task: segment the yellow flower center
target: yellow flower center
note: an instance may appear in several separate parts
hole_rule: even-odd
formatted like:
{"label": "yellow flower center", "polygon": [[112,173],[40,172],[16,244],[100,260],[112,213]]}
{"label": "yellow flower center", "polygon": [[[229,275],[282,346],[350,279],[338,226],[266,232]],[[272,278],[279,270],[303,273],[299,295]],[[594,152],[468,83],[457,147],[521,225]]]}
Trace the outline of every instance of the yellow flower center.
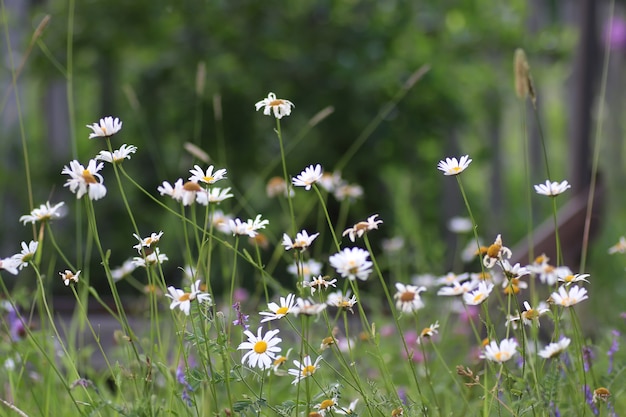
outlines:
{"label": "yellow flower center", "polygon": [[461,169],[461,167],[457,166],[452,168],[451,167],[451,171],[455,172],[459,172]]}
{"label": "yellow flower center", "polygon": [[191,294],[189,293],[185,293],[179,297],[179,301],[183,302],[191,299]]}
{"label": "yellow flower center", "polygon": [[302,375],[305,377],[312,375],[316,370],[316,367],[313,365],[307,365],[309,366],[305,366],[302,370]]}
{"label": "yellow flower center", "polygon": [[476,303],[481,302],[484,297],[484,295],[480,293],[478,294],[477,294],[473,297],[473,301]]}
{"label": "yellow flower center", "polygon": [[499,254],[502,247],[500,244],[495,243],[488,247],[487,252],[487,256],[489,256],[491,258],[497,258]]}
{"label": "yellow flower center", "polygon": [[256,342],[253,348],[254,351],[258,354],[262,354],[262,353],[266,352],[268,346],[266,342],[262,340],[257,342]]}
{"label": "yellow flower center", "polygon": [[407,291],[408,292],[403,292],[400,296],[400,301],[405,303],[412,302],[415,298],[415,294],[416,293]]}
{"label": "yellow flower center", "polygon": [[97,181],[93,175],[91,174],[89,170],[85,169],[86,170],[83,170],[82,176],[85,182],[89,184],[97,183]]}
{"label": "yellow flower center", "polygon": [[539,313],[535,310],[533,308],[521,313],[522,318],[529,320],[531,320],[535,319],[539,317]]}
{"label": "yellow flower center", "polygon": [[284,103],[285,102],[281,99],[276,99],[269,102],[269,106],[273,107],[283,105]]}
{"label": "yellow flower center", "polygon": [[422,337],[430,336],[433,330],[429,327],[423,329],[420,335]]}
{"label": "yellow flower center", "polygon": [[281,307],[276,310],[276,314],[286,315],[288,312],[289,308],[286,306],[282,306],[284,307]]}
{"label": "yellow flower center", "polygon": [[503,352],[497,352],[494,354],[494,358],[498,361],[502,361],[504,357],[505,356]]}
{"label": "yellow flower center", "polygon": [[195,192],[202,191],[202,189],[196,182],[190,181],[188,182],[187,182],[183,185],[183,189],[187,191],[191,191]]}
{"label": "yellow flower center", "polygon": [[209,183],[213,181],[214,181],[214,177],[212,176],[204,176],[203,179],[205,182]]}
{"label": "yellow flower center", "polygon": [[287,357],[283,356],[281,356],[276,359],[275,360],[273,363],[274,366],[277,367],[285,363],[287,359]]}
{"label": "yellow flower center", "polygon": [[568,275],[563,278],[564,282],[572,282],[574,280],[575,276],[570,274],[571,275]]}
{"label": "yellow flower center", "polygon": [[331,399],[327,399],[323,401],[322,401],[320,405],[320,410],[326,410],[335,405],[335,401]]}

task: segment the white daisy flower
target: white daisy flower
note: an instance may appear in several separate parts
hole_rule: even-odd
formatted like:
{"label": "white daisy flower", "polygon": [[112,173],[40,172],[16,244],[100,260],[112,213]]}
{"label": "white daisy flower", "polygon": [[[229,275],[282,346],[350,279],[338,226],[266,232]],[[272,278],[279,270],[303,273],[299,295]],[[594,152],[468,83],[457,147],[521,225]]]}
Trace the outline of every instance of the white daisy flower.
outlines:
{"label": "white daisy flower", "polygon": [[63,271],[65,272],[60,272],[59,274],[63,280],[65,285],[69,286],[71,282],[78,283],[79,279],[79,276],[81,272],[80,270],[75,273],[75,275],[72,271],[68,270]]}
{"label": "white daisy flower", "polygon": [[10,273],[14,275],[18,275],[18,267],[20,266],[21,262],[21,261],[13,257],[8,257],[10,258],[6,258],[0,259],[0,269],[5,270]]}
{"label": "white daisy flower", "polygon": [[558,342],[551,343],[541,350],[539,351],[538,355],[546,359],[553,358],[557,356],[565,350],[569,346],[571,339],[564,337]]}
{"label": "white daisy flower", "polygon": [[293,310],[294,316],[302,315],[315,316],[319,315],[323,311],[325,310],[327,306],[325,303],[321,304],[318,304],[308,299],[297,298],[296,304]]}
{"label": "white daisy flower", "polygon": [[234,197],[234,195],[230,193],[231,187],[229,187],[222,189],[218,187],[213,187],[208,190],[203,190],[202,192],[198,192],[196,200],[197,200],[198,204],[205,205],[212,203],[218,204],[227,199]]}
{"label": "white daisy flower", "polygon": [[357,302],[356,296],[351,294],[349,289],[344,296],[341,290],[328,294],[326,301],[326,304],[329,306],[347,310],[353,313],[352,308]]}
{"label": "white daisy flower", "polygon": [[88,193],[90,200],[97,200],[103,198],[106,194],[107,190],[103,183],[103,177],[98,173],[103,167],[104,164],[93,159],[89,161],[87,169],[76,160],[71,161],[69,167],[65,166],[61,173],[69,175],[70,177],[63,186],[69,187],[71,192],[76,193],[77,199]]}
{"label": "white daisy flower", "polygon": [[222,179],[226,178],[226,169],[220,169],[213,172],[215,166],[210,165],[206,171],[206,172],[198,165],[194,165],[194,168],[190,170],[191,176],[189,177],[189,181],[196,182],[200,182],[208,184],[212,184]]}
{"label": "white daisy flower", "polygon": [[553,197],[558,195],[562,193],[571,187],[567,180],[560,183],[556,182],[551,182],[548,180],[546,180],[545,184],[534,185],[535,191],[539,194]]}
{"label": "white daisy flower", "polygon": [[145,267],[152,266],[157,264],[161,264],[169,259],[166,254],[161,254],[157,246],[151,254],[146,254],[146,257],[134,257],[133,260],[135,267]]}
{"label": "white daisy flower", "polygon": [[436,284],[441,285],[453,285],[456,283],[461,283],[465,281],[470,278],[470,273],[465,273],[457,274],[450,272],[445,275],[441,276],[436,279]]}
{"label": "white daisy flower", "polygon": [[126,259],[121,266],[111,270],[111,275],[114,281],[118,281],[127,276],[131,274],[137,267],[135,263],[132,259]]}
{"label": "white daisy flower", "polygon": [[458,296],[471,291],[475,289],[480,283],[476,281],[467,281],[462,283],[455,282],[450,286],[444,286],[438,290],[437,295],[442,296]]}
{"label": "white daisy flower", "polygon": [[119,149],[112,152],[108,151],[100,151],[99,153],[95,158],[95,160],[100,160],[105,162],[114,163],[120,163],[124,161],[124,159],[131,159],[131,154],[136,153],[137,147],[133,145],[129,145],[123,144]]}
{"label": "white daisy flower", "polygon": [[301,277],[305,281],[309,281],[313,276],[317,276],[321,274],[323,264],[313,259],[308,260],[300,263],[294,263],[288,266],[287,271],[293,275],[297,278]]}
{"label": "white daisy flower", "polygon": [[445,162],[444,160],[439,161],[437,168],[441,171],[447,176],[452,176],[457,175],[464,171],[469,165],[472,161],[467,154],[461,157],[459,161],[457,158],[446,158]]}
{"label": "white daisy flower", "polygon": [[150,237],[142,238],[136,234],[132,234],[139,242],[138,244],[133,246],[141,255],[143,247],[149,249],[153,248],[157,246],[163,234],[163,230],[158,233],[151,233]]}
{"label": "white daisy flower", "polygon": [[209,221],[213,228],[214,228],[225,234],[230,234],[231,232],[230,225],[230,221],[233,220],[232,216],[225,214],[220,210],[214,210],[210,215]]}
{"label": "white daisy flower", "polygon": [[550,297],[550,298],[554,303],[565,307],[569,307],[588,299],[587,290],[584,288],[577,286],[570,287],[568,291],[564,286],[558,287],[558,292],[553,292]]}
{"label": "white daisy flower", "polygon": [[334,398],[329,398],[325,399],[314,407],[318,410],[318,415],[324,416],[328,413],[332,414],[338,411],[338,406],[337,397],[332,397]]}
{"label": "white daisy flower", "polygon": [[377,218],[379,214],[375,214],[371,216],[365,221],[357,222],[353,227],[347,229],[343,232],[342,236],[348,235],[350,240],[353,242],[355,242],[356,237],[362,237],[366,232],[371,230],[378,229],[378,225],[384,222],[381,220],[376,220],[376,216]]}
{"label": "white daisy flower", "polygon": [[483,265],[487,268],[492,268],[498,260],[510,259],[512,255],[511,250],[507,247],[503,245],[502,239],[500,234],[498,234],[493,244],[488,247],[485,255],[483,259]]}
{"label": "white daisy flower", "polygon": [[369,256],[369,252],[360,248],[355,247],[353,248],[346,248],[339,252],[329,257],[329,262],[343,278],[347,277],[350,280],[359,279],[365,281],[368,277],[372,270],[373,262],[366,260]]}
{"label": "white daisy flower", "polygon": [[173,186],[167,181],[163,181],[161,186],[157,187],[157,191],[159,192],[161,196],[166,195],[171,197],[177,201],[181,201],[184,192],[183,185],[183,181],[180,177]]}
{"label": "white daisy flower", "polygon": [[303,288],[310,287],[311,289],[311,295],[313,295],[317,290],[321,290],[322,288],[327,289],[331,286],[336,287],[335,283],[337,282],[337,279],[327,280],[328,277],[319,275],[318,277],[314,278],[309,281],[303,281],[302,284]]}
{"label": "white daisy flower", "polygon": [[334,190],[333,194],[336,200],[341,202],[345,200],[354,201],[362,197],[364,192],[362,187],[358,185],[354,184],[341,184]]}
{"label": "white daisy flower", "polygon": [[256,336],[248,330],[244,330],[244,334],[248,337],[247,341],[240,344],[237,349],[240,350],[249,350],[242,356],[242,364],[245,364],[246,361],[251,368],[257,367],[263,370],[271,368],[274,360],[282,349],[277,345],[283,340],[275,335],[279,334],[279,329],[270,330],[262,336],[262,327],[259,327]]}
{"label": "white daisy flower", "polygon": [[310,190],[312,185],[320,181],[322,174],[322,168],[320,164],[314,165],[316,166],[311,165],[305,168],[299,175],[292,179],[293,186],[305,187],[305,190]]}
{"label": "white daisy flower", "polygon": [[406,285],[402,283],[396,283],[395,286],[397,291],[394,295],[394,299],[396,299],[396,308],[405,313],[411,313],[423,308],[424,304],[419,293],[426,291],[426,287],[419,287],[412,285]]}
{"label": "white daisy flower", "polygon": [[29,215],[24,215],[20,217],[19,221],[25,223],[23,224],[29,223],[33,224],[37,222],[46,222],[54,218],[60,218],[65,214],[61,212],[61,208],[64,204],[64,202],[60,202],[53,206],[51,206],[49,202],[44,203],[37,208],[33,209]]}
{"label": "white daisy flower", "polygon": [[608,253],[611,254],[619,253],[621,254],[626,253],[626,237],[622,236],[619,239],[618,243],[612,246],[608,249]]}
{"label": "white daisy flower", "polygon": [[290,293],[285,297],[280,297],[280,305],[273,302],[268,303],[268,308],[271,312],[262,312],[258,313],[262,316],[266,316],[259,322],[263,323],[274,320],[280,319],[290,313],[294,312],[295,302],[295,295]]}
{"label": "white daisy flower", "polygon": [[319,236],[319,233],[316,233],[310,236],[306,230],[301,230],[303,231],[297,233],[295,239],[292,241],[290,237],[285,233],[283,235],[283,239],[282,244],[285,248],[285,250],[296,249],[303,251],[309,247],[312,243],[315,238]]}
{"label": "white daisy flower", "polygon": [[310,356],[308,355],[304,357],[302,362],[295,360],[294,359],[293,364],[297,367],[288,370],[288,374],[294,376],[295,378],[292,384],[296,384],[305,378],[312,376],[316,371],[319,367],[319,363],[323,357],[318,356],[314,363],[312,362]]}
{"label": "white daisy flower", "polygon": [[438,329],[440,326],[437,320],[435,323],[430,325],[430,326],[423,329],[420,334],[420,338],[431,337],[438,333]]}
{"label": "white daisy flower", "polygon": [[277,99],[275,94],[272,92],[270,92],[267,97],[260,101],[255,104],[255,107],[257,111],[263,108],[263,114],[269,116],[273,112],[275,118],[280,119],[285,116],[289,116],[291,112],[292,107],[295,107],[291,101],[283,99]]}
{"label": "white daisy flower", "polygon": [[584,282],[589,283],[589,282],[586,278],[590,276],[590,274],[569,274],[565,275],[559,276],[558,280],[559,282],[563,282],[565,286],[569,286],[573,283],[580,282]]}
{"label": "white daisy flower", "polygon": [[488,297],[494,288],[494,284],[488,283],[484,282],[479,282],[477,289],[471,292],[467,292],[463,294],[463,299],[466,305],[478,305],[485,301]]}
{"label": "white daisy flower", "polygon": [[177,307],[187,315],[189,315],[192,301],[196,300],[200,303],[207,303],[210,305],[212,301],[210,295],[200,290],[200,280],[196,280],[196,282],[191,285],[189,292],[171,286],[167,287],[169,294],[164,295],[172,300],[170,304],[170,309],[174,309]]}
{"label": "white daisy flower", "polygon": [[28,263],[32,260],[36,253],[38,246],[38,241],[30,241],[27,245],[26,242],[21,242],[22,249],[20,253],[12,256],[13,259],[18,262],[18,269],[21,270],[28,265]]}
{"label": "white daisy flower", "polygon": [[479,357],[492,361],[500,363],[506,362],[510,359],[515,355],[518,344],[513,338],[505,339],[501,341],[499,346],[496,341],[491,341],[491,343],[485,347],[485,352]]}
{"label": "white daisy flower", "polygon": [[545,302],[541,302],[536,308],[532,308],[528,301],[524,301],[523,306],[524,304],[525,311],[522,311],[519,315],[515,316],[510,316],[507,320],[507,324],[511,323],[515,329],[516,327],[516,322],[520,320],[526,325],[531,325],[536,322],[537,326],[540,327],[539,317],[549,312],[550,311]]}
{"label": "white daisy flower", "polygon": [[269,220],[261,220],[261,214],[258,214],[255,219],[249,219],[245,222],[243,222],[238,218],[233,220],[229,220],[230,229],[233,235],[247,235],[253,239],[258,234],[257,230],[266,228],[265,227],[269,224]]}
{"label": "white daisy flower", "polygon": [[122,127],[122,123],[118,118],[114,118],[110,116],[100,119],[99,123],[95,123],[91,125],[85,125],[89,128],[94,132],[89,135],[89,139],[101,137],[107,138],[112,136],[120,131]]}

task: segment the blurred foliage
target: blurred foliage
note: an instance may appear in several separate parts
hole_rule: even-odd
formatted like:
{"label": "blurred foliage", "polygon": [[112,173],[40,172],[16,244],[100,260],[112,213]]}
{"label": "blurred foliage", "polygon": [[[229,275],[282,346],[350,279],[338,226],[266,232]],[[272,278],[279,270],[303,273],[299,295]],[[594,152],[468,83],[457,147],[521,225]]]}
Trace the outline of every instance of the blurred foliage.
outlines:
{"label": "blurred foliage", "polygon": [[[522,45],[532,54],[541,54],[557,60],[571,53],[572,41],[565,42],[558,23],[536,36],[527,30],[528,2],[520,0],[493,3],[489,0],[455,1],[348,0],[344,1],[209,1],[87,0],[75,3],[72,22],[68,0],[52,0],[31,8],[33,28],[45,13],[52,19],[26,69],[33,99],[43,95],[49,83],[63,81],[65,75],[53,61],[66,65],[69,25],[73,22],[72,78],[75,107],[71,120],[76,131],[78,159],[85,162],[103,148],[95,141],[87,140],[88,130],[83,126],[109,114],[122,118],[125,127],[114,143],[134,143],[140,151],[125,168],[150,192],[163,182],[186,177],[195,160],[182,149],[185,142],[195,143],[210,154],[216,166],[228,168],[230,182],[240,195],[254,200],[253,206],[234,207],[235,214],[244,217],[261,212],[272,221],[271,234],[279,236],[287,229],[288,219],[281,224],[277,205],[264,197],[264,183],[269,177],[281,174],[273,120],[254,111],[254,103],[272,92],[295,103],[295,111],[281,123],[286,145],[306,129],[308,120],[328,105],[335,111],[309,132],[287,157],[289,174],[296,175],[308,164],[321,163],[327,171],[333,170],[350,146],[418,68],[429,64],[430,70],[407,94],[341,170],[347,181],[363,185],[366,195],[352,209],[346,222],[358,221],[377,211],[385,221],[385,230],[373,239],[402,235],[408,239],[415,262],[413,271],[445,272],[449,266],[440,263],[447,250],[442,238],[447,214],[465,214],[461,199],[443,199],[444,190],[455,182],[434,173],[439,158],[471,152],[475,164],[487,165],[493,153],[485,139],[502,116],[502,104],[513,97],[512,66],[513,49]],[[123,205],[112,190],[105,200],[97,203],[106,246],[111,248],[113,266],[132,254],[131,224],[119,213]],[[130,203],[139,215],[141,233],[178,228],[180,224],[139,193],[130,193]],[[46,129],[33,126],[26,136],[42,146],[32,150],[34,160],[46,161],[50,170],[42,176],[56,178],[53,201],[73,199],[61,186],[64,179],[56,175],[71,157],[69,141],[67,159],[50,161],[45,151]],[[478,180],[467,187],[477,206],[478,219],[489,225],[488,188]],[[25,117],[39,125],[47,109],[33,106]],[[50,188],[36,189],[35,204],[49,198]],[[172,254],[169,268],[180,264]],[[316,221],[313,217],[302,222],[303,227]],[[114,190],[112,174],[106,185]],[[64,238],[71,243],[73,233],[68,233]]]}

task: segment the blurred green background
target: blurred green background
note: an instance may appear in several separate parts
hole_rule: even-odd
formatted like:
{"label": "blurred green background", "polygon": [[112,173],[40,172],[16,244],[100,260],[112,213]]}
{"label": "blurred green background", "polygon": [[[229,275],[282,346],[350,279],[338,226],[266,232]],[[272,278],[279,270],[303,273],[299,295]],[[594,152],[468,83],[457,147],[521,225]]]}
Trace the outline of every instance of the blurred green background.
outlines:
{"label": "blurred green background", "polygon": [[[53,0],[6,3],[3,11],[5,30],[5,66],[1,71],[4,94],[0,176],[2,190],[0,244],[3,257],[16,252],[20,240],[30,239],[31,230],[16,220],[30,211],[25,180],[21,135],[27,140],[35,203],[66,201],[71,215],[55,224],[61,246],[77,249],[85,242],[75,242],[75,198],[64,188],[61,170],[74,157],[85,163],[105,147],[102,141],[89,140],[86,126],[109,114],[123,119],[123,131],[112,139],[115,147],[128,142],[140,150],[124,167],[144,188],[155,194],[160,183],[186,177],[196,160],[182,146],[189,141],[209,153],[215,166],[228,168],[228,182],[239,198],[221,208],[245,219],[260,213],[271,222],[268,234],[276,245],[290,223],[278,203],[265,196],[266,179],[281,174],[274,120],[254,111],[254,104],[272,91],[296,104],[292,115],[281,122],[286,146],[299,139],[287,155],[289,175],[297,175],[306,165],[320,163],[328,171],[340,168],[345,180],[363,186],[365,196],[350,207],[348,225],[378,212],[385,225],[371,236],[378,251],[384,238],[403,236],[407,245],[397,261],[404,276],[389,276],[390,280],[408,281],[412,274],[428,272],[443,274],[454,267],[455,237],[445,229],[449,217],[467,214],[455,180],[435,171],[439,159],[468,154],[475,160],[463,178],[482,236],[488,244],[500,232],[510,247],[524,239],[530,222],[534,227],[550,216],[550,202],[533,195],[533,217],[529,217],[524,162],[524,128],[531,139],[532,184],[546,180],[532,107],[517,100],[513,86],[513,53],[520,46],[526,50],[537,89],[539,114],[548,148],[552,177],[567,180],[572,168],[568,153],[571,146],[576,91],[575,60],[583,31],[583,6],[555,1],[491,0],[424,1],[376,0],[314,1],[244,1]],[[603,153],[613,164],[601,165],[608,192],[600,231],[592,245],[587,271],[593,274],[591,294],[625,296],[626,288],[615,288],[614,281],[623,279],[626,259],[606,256],[606,248],[616,242],[625,226],[619,182],[622,178],[620,98],[615,99],[603,119]],[[103,242],[115,266],[134,254],[132,232],[109,166],[105,172],[109,195],[96,203]],[[166,272],[174,277],[183,263],[180,242],[166,237],[177,234],[180,223],[128,184],[127,189],[142,235],[165,230],[163,249],[170,258]],[[604,52],[603,33],[609,2],[596,2],[597,25],[591,34],[598,53]],[[623,46],[614,42],[609,93],[621,83]],[[317,200],[298,189],[295,208],[303,211]],[[21,58],[27,58],[18,79],[19,107],[10,87]],[[301,223],[310,233],[322,224],[313,210]],[[27,55],[31,36],[46,14],[51,18]],[[330,105],[334,112],[310,129],[309,119]],[[420,67],[430,69],[410,88],[404,84]],[[366,139],[350,158],[343,158],[360,136]],[[338,203],[328,198],[333,217],[341,210]],[[287,263],[277,266],[275,274],[281,280]],[[599,75],[602,65],[601,53],[593,64]],[[600,99],[596,98],[587,110],[593,115]],[[319,257],[328,255],[326,244]]]}

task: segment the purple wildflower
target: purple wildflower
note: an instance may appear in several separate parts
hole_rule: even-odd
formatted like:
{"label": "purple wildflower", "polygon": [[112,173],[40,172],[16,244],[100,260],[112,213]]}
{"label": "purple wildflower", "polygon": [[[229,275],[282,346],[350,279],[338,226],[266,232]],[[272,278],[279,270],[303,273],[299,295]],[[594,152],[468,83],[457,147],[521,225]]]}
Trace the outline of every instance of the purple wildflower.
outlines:
{"label": "purple wildflower", "polygon": [[552,410],[553,409],[552,417],[561,417],[561,415],[557,405],[554,404],[554,402],[550,402],[549,406]]}
{"label": "purple wildflower", "polygon": [[585,384],[583,387],[585,394],[585,398],[587,403],[592,411],[593,415],[599,415],[599,411],[594,401],[593,400],[593,395],[592,391],[589,386]]}
{"label": "purple wildflower", "polygon": [[9,325],[9,329],[10,335],[12,341],[17,341],[21,339],[25,336],[26,332],[24,324],[22,320],[18,316],[18,310],[17,306],[14,307],[11,303],[7,302],[4,305],[8,313],[7,317],[7,321]]}
{"label": "purple wildflower", "polygon": [[618,339],[620,335],[619,331],[615,330],[611,330],[613,331],[611,332],[613,337],[611,346],[607,353],[608,359],[609,357],[609,363],[607,373],[609,374],[612,372],[614,355],[617,351],[619,348],[619,341]]}
{"label": "purple wildflower", "polygon": [[242,313],[241,309],[240,302],[235,302],[232,306],[234,310],[235,310],[237,314],[237,319],[233,320],[233,325],[237,326],[241,326],[246,330],[248,330],[249,326],[247,323],[249,319],[249,315],[246,315]]}
{"label": "purple wildflower", "polygon": [[584,372],[588,372],[591,366],[591,362],[594,357],[591,347],[587,346],[583,346],[582,348],[582,352],[584,365]]}
{"label": "purple wildflower", "polygon": [[[191,407],[193,403],[189,392],[193,392],[193,388],[186,379],[186,375],[185,371],[186,365],[184,360],[180,360],[177,368],[175,373],[177,382],[183,386],[183,390],[181,396],[182,400],[185,401],[188,406]],[[189,358],[190,365],[193,362],[191,358]]]}

